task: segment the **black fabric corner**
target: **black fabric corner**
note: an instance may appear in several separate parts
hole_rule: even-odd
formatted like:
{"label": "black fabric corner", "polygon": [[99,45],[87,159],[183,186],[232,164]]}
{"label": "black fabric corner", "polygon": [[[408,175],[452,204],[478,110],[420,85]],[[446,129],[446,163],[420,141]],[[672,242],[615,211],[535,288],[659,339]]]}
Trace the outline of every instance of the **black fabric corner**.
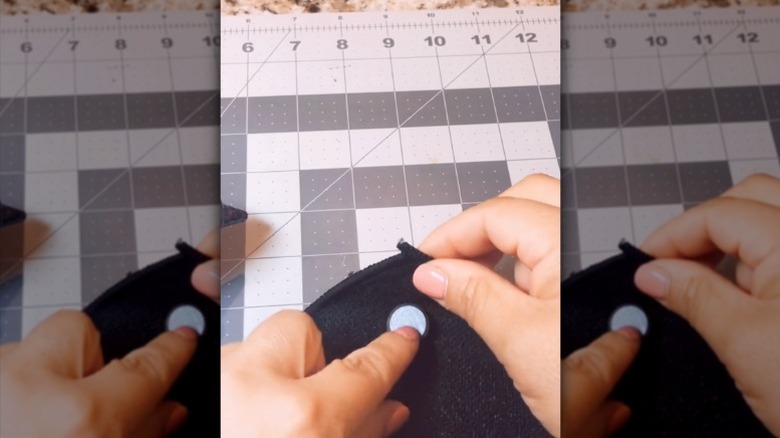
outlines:
{"label": "black fabric corner", "polygon": [[306,309],[322,332],[325,355],[328,362],[346,356],[353,351],[364,346],[387,330],[387,319],[391,311],[400,304],[413,303],[425,312],[429,321],[429,329],[413,362],[388,396],[406,404],[412,413],[409,420],[396,437],[527,437],[550,436],[524,403],[505,370],[478,335],[461,319],[418,291],[412,284],[412,276],[416,267],[432,259],[403,241],[398,247],[401,253],[353,274],[327,292]]}
{"label": "black fabric corner", "polygon": [[562,357],[566,357],[574,351],[587,345],[609,330],[609,319],[617,307],[631,303],[644,310],[648,317],[649,327],[643,339],[639,354],[610,397],[630,406],[632,413],[630,421],[617,435],[627,437],[762,437],[771,435],[751,411],[724,366],[698,333],[684,320],[636,288],[633,280],[636,269],[653,258],[623,241],[620,245],[621,253],[574,275],[562,283]]}
{"label": "black fabric corner", "polygon": [[17,223],[22,221],[26,218],[26,214],[22,211],[6,205],[0,203],[0,227],[2,227]]}
{"label": "black fabric corner", "polygon": [[181,305],[187,304],[198,308],[202,313],[206,322],[204,332],[200,337],[195,355],[168,394],[166,398],[180,402],[189,409],[187,420],[173,436],[182,437],[204,436],[209,437],[219,436],[220,397],[219,356],[220,316],[219,305],[193,288],[190,278],[195,267],[210,258],[180,241],[177,245],[178,253],[132,274],[105,292],[85,308],[84,312],[91,317],[101,335],[101,346],[105,362],[124,356],[131,351],[144,345],[168,329],[165,322],[171,311]]}

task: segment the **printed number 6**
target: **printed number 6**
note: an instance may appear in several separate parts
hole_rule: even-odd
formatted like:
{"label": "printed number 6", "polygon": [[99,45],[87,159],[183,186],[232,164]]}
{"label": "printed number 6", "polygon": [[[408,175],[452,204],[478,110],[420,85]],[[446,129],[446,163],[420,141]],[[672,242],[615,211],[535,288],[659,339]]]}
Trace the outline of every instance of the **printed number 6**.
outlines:
{"label": "printed number 6", "polygon": [[247,42],[242,45],[242,50],[247,53],[252,52],[253,52],[254,48],[252,43],[251,42]]}

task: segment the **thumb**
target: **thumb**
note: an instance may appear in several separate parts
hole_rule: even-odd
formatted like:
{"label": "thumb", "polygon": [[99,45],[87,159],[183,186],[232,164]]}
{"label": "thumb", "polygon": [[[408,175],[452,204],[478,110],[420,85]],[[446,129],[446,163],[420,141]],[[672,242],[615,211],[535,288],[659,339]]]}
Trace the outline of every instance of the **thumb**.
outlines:
{"label": "thumb", "polygon": [[714,271],[698,263],[686,260],[659,259],[641,266],[635,274],[634,280],[637,287],[645,293],[657,299],[671,310],[685,319],[697,330],[716,353],[722,353],[735,333],[733,329],[736,320],[743,318],[753,305],[753,299],[734,284]]}
{"label": "thumb", "polygon": [[182,404],[172,401],[163,401],[134,432],[134,436],[153,437],[167,437],[177,430],[187,418],[187,409]]}
{"label": "thumb", "polygon": [[480,264],[471,261],[454,259],[436,259],[418,267],[413,276],[413,283],[418,290],[441,303],[449,310],[464,319],[479,335],[502,362],[506,355],[509,343],[514,341],[514,336],[507,328],[515,326],[521,312],[529,305],[532,298],[521,291],[514,285],[491,270]]}

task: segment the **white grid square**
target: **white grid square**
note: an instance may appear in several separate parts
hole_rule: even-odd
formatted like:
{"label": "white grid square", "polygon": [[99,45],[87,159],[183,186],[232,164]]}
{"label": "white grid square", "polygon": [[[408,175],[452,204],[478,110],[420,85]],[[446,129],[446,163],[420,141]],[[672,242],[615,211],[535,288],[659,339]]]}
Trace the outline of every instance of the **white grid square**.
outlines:
{"label": "white grid square", "polygon": [[[506,159],[502,143],[501,134],[496,124],[485,124],[481,125],[455,125],[450,127],[454,152],[456,162],[462,163],[467,162],[497,161]],[[480,145],[475,149],[474,145]]]}
{"label": "white grid square", "polygon": [[605,251],[613,250],[622,239],[634,241],[630,211],[628,207],[617,207],[613,208],[587,209],[578,209],[578,221],[580,248],[582,252]]}
{"label": "white grid square", "polygon": [[[218,78],[219,72],[214,63],[218,62],[218,57],[194,57],[196,58],[180,59],[173,58],[171,61],[171,71],[173,79],[173,88],[178,91],[182,90],[193,91],[199,90],[204,91],[209,91],[214,90],[214,85],[219,82]],[[199,74],[193,74],[196,70]]]}
{"label": "white grid square", "polygon": [[675,151],[673,146],[670,127],[666,126],[654,126],[652,127],[632,127],[623,129],[623,141],[626,159],[626,163],[630,165],[639,164],[650,164],[671,163],[675,163]]}
{"label": "white grid square", "polygon": [[299,171],[287,171],[285,172],[273,172],[251,173],[247,174],[246,185],[247,201],[246,199],[247,212],[254,213],[297,212],[300,208]]}
{"label": "white grid square", "polygon": [[125,60],[124,77],[124,86],[127,93],[172,92],[171,72],[167,59],[163,59],[143,60],[137,59]]}
{"label": "white grid square", "polygon": [[721,161],[726,160],[726,156],[719,125],[695,125],[673,126],[672,130],[677,158],[678,162],[688,162]]}
{"label": "white grid square", "polygon": [[[130,140],[130,159],[133,167],[147,167],[172,166],[181,164],[178,132],[174,129],[164,128],[162,129],[136,130],[128,131]],[[127,166],[126,162],[123,166]]]}
{"label": "white grid square", "polygon": [[198,164],[212,164],[219,163],[220,154],[219,149],[215,145],[219,144],[219,127],[211,126],[193,127],[179,128],[178,132],[181,144],[183,164],[187,165]]}
{"label": "white grid square", "polygon": [[760,122],[727,123],[722,125],[723,133],[723,137],[727,154],[730,159],[755,159],[760,158],[777,160],[777,153],[769,123],[764,121]]}
{"label": "white grid square", "polygon": [[450,205],[420,206],[410,208],[410,213],[413,238],[411,244],[418,247],[428,235],[436,228],[448,220],[462,212],[462,208],[460,204]]}
{"label": "white grid square", "polygon": [[[248,86],[248,96],[270,96],[295,95],[296,87],[296,81],[286,81],[278,80],[278,78],[294,78],[296,74],[296,67],[295,63],[289,62],[278,62],[274,63],[267,63],[254,72],[250,71],[251,80]],[[308,65],[307,63],[299,64],[298,81],[306,82],[305,71],[300,69]],[[235,92],[227,95],[223,95],[223,97],[232,97],[238,94],[239,89]],[[239,81],[235,81],[237,84],[233,86],[244,85]],[[236,76],[230,77],[242,77],[239,70]],[[245,65],[240,67],[245,69]]]}
{"label": "white grid square", "polygon": [[76,257],[63,257],[54,259],[33,259],[25,261],[23,270],[25,292],[23,296],[23,306],[48,306],[79,303],[81,299],[81,288],[80,259]]}
{"label": "white grid square", "polygon": [[302,260],[298,257],[280,257],[276,258],[251,259],[247,260],[244,268],[245,280],[244,305],[248,307],[275,305],[287,305],[301,303],[303,299],[302,292]]}
{"label": "white grid square", "polygon": [[313,131],[299,133],[300,169],[346,168],[350,166],[350,141],[349,132],[345,131]]}
{"label": "white grid square", "polygon": [[757,84],[757,77],[752,58],[750,54],[738,54],[733,53],[726,55],[710,55],[709,60],[713,86],[718,87],[723,87],[753,85]]}
{"label": "white grid square", "polygon": [[389,208],[357,209],[356,216],[359,252],[388,251],[395,249],[400,239],[407,241],[412,241],[412,234],[410,226],[410,213],[408,207],[395,207]]}
{"label": "white grid square", "polygon": [[[187,212],[186,207],[171,207],[169,208],[157,208],[135,209],[134,213],[136,237],[136,248],[140,252],[170,251],[179,239],[190,241],[188,226],[183,228],[181,224],[187,224]],[[194,246],[199,242],[189,242]]]}
{"label": "white grid square", "polygon": [[349,132],[351,145],[351,158],[353,166],[358,167],[366,167],[399,165],[403,164],[400,141],[401,135],[398,128],[389,128],[385,129],[369,129],[353,130]]}
{"label": "white grid square", "polygon": [[555,151],[549,127],[547,122],[526,122],[522,123],[501,123],[500,128],[507,159],[514,160],[524,159],[555,158]]}
{"label": "white grid square", "polygon": [[661,66],[663,70],[663,83],[666,89],[672,89],[705,88],[711,87],[708,65],[706,57],[699,55],[697,56],[683,56],[665,57],[661,58]]}
{"label": "white grid square", "polygon": [[729,165],[733,183],[736,184],[752,174],[763,173],[779,178],[780,178],[780,162],[771,160],[762,159],[760,160],[747,160],[733,161],[729,162]]}
{"label": "white grid square", "polygon": [[516,86],[524,86],[537,85],[537,81],[531,55],[526,53],[518,54],[495,54],[489,53],[485,58],[490,76],[490,82],[493,87]]}
{"label": "white grid square", "polygon": [[532,58],[534,65],[535,74],[539,85],[561,85],[561,64],[560,53],[556,51],[557,52],[541,53],[532,53]]}
{"label": "white grid square", "polygon": [[615,128],[600,129],[572,130],[572,143],[570,146],[574,167],[589,167],[612,166],[623,165],[623,154],[619,129]]}
{"label": "white grid square", "polygon": [[650,58],[614,59],[616,83],[618,91],[630,91],[649,90],[656,91],[662,89],[663,83],[659,62],[657,58],[654,57]]}
{"label": "white grid square", "polygon": [[641,244],[651,233],[670,220],[684,212],[683,206],[678,203],[673,205],[663,205],[641,206],[636,206],[632,208],[632,216],[634,227],[634,231],[637,244]]}
{"label": "white grid square", "polygon": [[298,133],[270,133],[268,134],[250,134],[246,136],[247,146],[247,172],[278,171],[288,171],[297,170],[299,165],[298,144]]}
{"label": "white grid square", "polygon": [[[28,65],[28,73],[27,96],[73,96],[75,83],[73,64],[45,64],[39,66],[35,65]],[[3,82],[7,79],[3,76]]]}
{"label": "white grid square", "polygon": [[42,171],[71,170],[77,168],[77,158],[76,135],[71,135],[60,133],[54,133],[52,134],[35,134],[26,136],[25,155],[25,169],[28,171]]}
{"label": "white grid square", "polygon": [[401,133],[404,163],[408,165],[421,164],[454,163],[452,144],[448,127],[443,126],[441,127],[410,127],[400,129]]}
{"label": "white grid square", "polygon": [[535,160],[511,160],[507,162],[508,170],[512,184],[515,184],[526,177],[533,174],[539,173],[548,175],[556,178],[560,178],[560,167],[557,159],[539,159]]}
{"label": "white grid square", "polygon": [[438,66],[436,58],[393,58],[393,72],[396,91],[436,90],[442,89],[442,82],[439,76],[430,74],[431,71],[438,71]]}
{"label": "white grid square", "polygon": [[310,61],[298,63],[298,95],[304,95],[333,94],[346,93],[343,61],[338,60],[336,61]]}
{"label": "white grid square", "polygon": [[78,210],[78,183],[77,172],[73,171],[65,172],[29,173],[25,175],[25,209],[28,213],[47,212],[74,212]]}
{"label": "white grid square", "polygon": [[488,88],[489,84],[485,62],[481,56],[468,55],[466,56],[453,56],[443,57],[439,59],[439,63],[443,86],[448,89]]}
{"label": "white grid square", "polygon": [[302,252],[301,231],[301,222],[299,213],[281,213],[277,214],[251,214],[246,222],[245,253],[248,258],[291,256],[300,256]]}
{"label": "white grid square", "polygon": [[39,213],[35,214],[28,214],[28,220],[24,228],[24,250],[27,259],[43,257],[77,256],[80,252],[80,235],[79,220],[75,213]]}
{"label": "white grid square", "polygon": [[[124,131],[88,131],[79,133],[78,151],[79,169],[96,169],[119,168],[127,168],[129,164],[129,159],[127,145],[127,138],[128,134]],[[149,149],[150,145],[147,139],[143,139],[140,145],[136,142],[132,143],[145,151]]]}
{"label": "white grid square", "polygon": [[254,329],[273,314],[285,309],[303,311],[303,305],[287,305],[285,306],[274,306],[252,307],[248,307],[244,309],[243,318],[243,333],[244,337],[248,337]]}
{"label": "white grid square", "polygon": [[357,60],[353,59],[346,62],[347,83],[347,91],[350,93],[359,93],[385,91],[393,91],[393,70],[391,70],[391,63],[389,59],[385,60]]}

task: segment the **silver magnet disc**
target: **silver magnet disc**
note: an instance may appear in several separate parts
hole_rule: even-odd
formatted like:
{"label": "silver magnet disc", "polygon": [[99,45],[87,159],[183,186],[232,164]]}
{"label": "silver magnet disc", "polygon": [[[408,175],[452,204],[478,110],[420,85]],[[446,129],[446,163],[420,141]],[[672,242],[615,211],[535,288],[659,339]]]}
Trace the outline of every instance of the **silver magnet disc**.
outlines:
{"label": "silver magnet disc", "polygon": [[167,321],[167,326],[168,330],[174,330],[179,327],[186,326],[193,328],[199,335],[202,335],[205,329],[205,320],[201,312],[193,306],[189,305],[182,305],[175,308],[169,315]]}
{"label": "silver magnet disc", "polygon": [[626,305],[618,308],[612,315],[610,322],[610,329],[614,331],[627,326],[633,327],[643,335],[645,335],[648,329],[649,322],[645,312],[638,307],[633,305]]}
{"label": "silver magnet disc", "polygon": [[405,304],[397,307],[391,312],[387,322],[388,330],[392,331],[405,326],[413,327],[421,336],[427,334],[428,323],[427,318],[422,310],[417,307],[417,306],[409,304]]}

